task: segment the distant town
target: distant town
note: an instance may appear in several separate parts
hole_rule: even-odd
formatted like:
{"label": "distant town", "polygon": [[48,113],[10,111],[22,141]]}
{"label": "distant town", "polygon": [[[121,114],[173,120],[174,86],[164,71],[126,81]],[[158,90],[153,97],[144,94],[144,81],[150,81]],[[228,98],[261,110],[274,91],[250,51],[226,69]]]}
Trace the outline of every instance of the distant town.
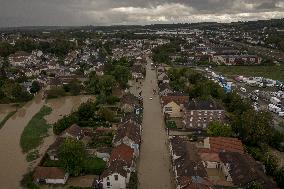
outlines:
{"label": "distant town", "polygon": [[225,189],[271,189],[284,188],[284,19],[262,21],[238,22],[227,24],[216,23],[176,24],[157,24],[141,26],[29,27],[0,29],[0,146],[1,152],[0,161],[1,171],[0,188],[12,188],[42,189],[53,188],[80,189]]}

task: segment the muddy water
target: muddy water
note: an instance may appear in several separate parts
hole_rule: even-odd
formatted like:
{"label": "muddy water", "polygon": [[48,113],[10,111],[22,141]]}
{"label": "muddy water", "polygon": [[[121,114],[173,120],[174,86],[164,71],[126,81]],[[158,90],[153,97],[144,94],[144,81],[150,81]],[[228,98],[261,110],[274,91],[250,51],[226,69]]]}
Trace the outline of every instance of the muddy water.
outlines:
{"label": "muddy water", "polygon": [[18,110],[18,112],[13,115],[6,123],[0,131],[0,164],[0,188],[15,189],[20,188],[19,183],[23,175],[26,171],[28,165],[23,154],[19,145],[20,137],[22,132],[24,128],[32,117],[40,110],[44,103],[41,98],[41,92],[33,101],[29,102],[24,106]]}
{"label": "muddy water", "polygon": [[5,104],[0,104],[0,121],[2,121],[5,117],[5,116],[11,112],[16,110],[16,106],[15,105]]}
{"label": "muddy water", "polygon": [[[144,83],[142,95],[144,100],[143,101],[144,111],[142,127],[143,127],[142,137],[142,141],[138,166],[139,189],[170,189],[175,188],[171,173],[169,151],[167,145],[167,137],[166,132],[164,128],[163,116],[161,111],[161,107],[158,95],[153,96],[153,89],[157,89],[157,84],[156,73],[150,69],[150,64],[148,64],[146,78]],[[152,96],[152,100],[148,99]]]}
{"label": "muddy water", "polygon": [[[41,97],[41,92],[35,99],[28,103],[17,111],[6,123],[0,131],[0,189],[16,189],[21,188],[19,182],[21,179],[23,174],[25,174],[29,165],[26,161],[25,154],[23,154],[19,145],[20,138],[24,128],[30,120],[41,108],[45,103]],[[67,97],[48,101],[47,104],[49,106],[53,109],[52,113],[46,118],[49,123],[53,123],[57,121],[60,117],[69,113],[75,108],[79,106],[81,102],[87,101],[91,96],[77,96],[75,97]],[[47,148],[55,139],[50,130],[50,136],[45,139],[43,144],[40,148],[40,153],[43,153]]]}

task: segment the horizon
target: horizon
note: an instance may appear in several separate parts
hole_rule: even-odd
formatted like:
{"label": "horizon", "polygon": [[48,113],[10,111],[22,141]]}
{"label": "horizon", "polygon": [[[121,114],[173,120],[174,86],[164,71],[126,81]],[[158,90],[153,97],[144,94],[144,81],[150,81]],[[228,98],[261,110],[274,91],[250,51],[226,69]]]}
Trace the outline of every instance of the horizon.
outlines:
{"label": "horizon", "polygon": [[20,3],[19,0],[10,0],[8,1],[1,0],[0,15],[0,28],[47,26],[60,26],[64,27],[79,26],[89,26],[87,25],[97,26],[132,25],[169,24],[174,23],[198,23],[207,22],[228,23],[242,21],[251,21],[277,19],[284,18],[284,2],[280,0],[184,0],[147,0],[143,1],[139,0],[122,0],[118,2],[113,0],[83,0],[79,1],[75,0],[49,0],[48,2],[41,0],[29,0],[29,2]]}

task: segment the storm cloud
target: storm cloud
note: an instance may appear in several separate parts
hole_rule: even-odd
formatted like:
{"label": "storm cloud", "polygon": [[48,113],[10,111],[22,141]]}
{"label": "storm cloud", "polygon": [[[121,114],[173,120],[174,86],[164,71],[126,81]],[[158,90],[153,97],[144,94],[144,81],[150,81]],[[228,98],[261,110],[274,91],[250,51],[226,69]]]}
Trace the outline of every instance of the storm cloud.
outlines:
{"label": "storm cloud", "polygon": [[261,19],[284,18],[284,5],[283,0],[0,0],[0,27],[19,26],[38,26],[47,25],[51,26],[58,25],[62,26],[81,25],[102,25],[125,24],[143,24],[160,23],[195,22],[210,21],[225,22],[253,20]]}

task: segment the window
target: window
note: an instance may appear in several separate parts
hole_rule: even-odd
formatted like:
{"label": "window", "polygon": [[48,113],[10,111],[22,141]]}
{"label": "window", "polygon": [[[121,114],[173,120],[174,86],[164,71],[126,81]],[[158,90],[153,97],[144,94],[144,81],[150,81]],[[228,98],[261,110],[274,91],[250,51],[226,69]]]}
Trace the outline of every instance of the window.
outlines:
{"label": "window", "polygon": [[107,177],[107,180],[109,180],[109,177]]}
{"label": "window", "polygon": [[107,186],[109,189],[110,185],[110,182],[107,182]]}
{"label": "window", "polygon": [[165,107],[165,112],[172,112],[172,107]]}
{"label": "window", "polygon": [[114,175],[115,180],[117,181],[118,179],[118,175]]}

